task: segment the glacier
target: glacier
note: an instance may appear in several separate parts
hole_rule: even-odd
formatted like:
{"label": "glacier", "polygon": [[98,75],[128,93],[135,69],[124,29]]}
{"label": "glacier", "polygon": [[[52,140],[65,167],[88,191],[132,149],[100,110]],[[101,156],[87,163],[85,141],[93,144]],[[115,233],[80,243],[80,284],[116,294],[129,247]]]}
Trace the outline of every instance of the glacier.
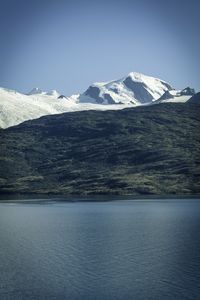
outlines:
{"label": "glacier", "polygon": [[160,79],[149,76],[136,72],[132,72],[120,79],[107,82],[98,82],[90,85],[86,91],[81,94],[66,96],[55,90],[45,92],[38,88],[33,88],[28,94],[23,94],[13,90],[2,88],[0,88],[0,128],[6,128],[17,125],[25,121],[38,118],[45,115],[58,114],[62,113],[89,110],[115,110],[142,105],[148,105],[166,102],[185,102],[195,93],[193,89],[187,88],[181,91],[177,91],[168,83]]}

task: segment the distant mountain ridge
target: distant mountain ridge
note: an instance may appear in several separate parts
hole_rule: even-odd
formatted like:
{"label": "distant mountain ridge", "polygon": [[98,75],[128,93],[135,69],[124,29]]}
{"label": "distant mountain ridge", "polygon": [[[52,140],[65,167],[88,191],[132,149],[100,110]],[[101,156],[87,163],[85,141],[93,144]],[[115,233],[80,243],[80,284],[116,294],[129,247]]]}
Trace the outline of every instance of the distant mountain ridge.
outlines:
{"label": "distant mountain ridge", "polygon": [[170,102],[186,102],[195,93],[193,89],[187,88],[181,91],[177,91],[168,83],[160,79],[135,72],[131,72],[127,76],[120,79],[107,82],[95,83],[88,87],[86,91],[81,94],[75,95],[68,97],[59,93],[58,91],[54,90],[46,92],[38,88],[32,89],[28,94],[24,94],[11,90],[0,88],[0,128],[5,128],[19,124],[27,120],[35,119],[45,115],[57,114],[65,112],[92,110],[117,110],[129,107],[134,107],[144,105],[150,105],[155,103]]}
{"label": "distant mountain ridge", "polygon": [[79,96],[80,102],[87,102],[91,99],[97,103],[102,104],[129,104],[138,105],[150,103],[156,100],[162,96],[164,92],[173,89],[169,84],[157,78],[152,77],[141,74],[142,73],[131,72],[128,76],[121,79],[103,83],[95,83],[88,88],[83,94]]}
{"label": "distant mountain ridge", "polygon": [[195,90],[189,87],[186,88],[182,90],[168,90],[157,100],[153,103],[157,103],[176,102],[183,102],[181,103],[187,102],[194,94],[195,96]]}

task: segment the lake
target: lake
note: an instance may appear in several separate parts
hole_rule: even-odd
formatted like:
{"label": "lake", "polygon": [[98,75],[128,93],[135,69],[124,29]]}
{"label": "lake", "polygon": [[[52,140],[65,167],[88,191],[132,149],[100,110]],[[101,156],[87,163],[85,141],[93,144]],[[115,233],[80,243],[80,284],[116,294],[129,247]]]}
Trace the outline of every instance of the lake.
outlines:
{"label": "lake", "polygon": [[157,200],[122,201],[100,202],[78,202],[74,203],[64,202],[33,202],[29,203],[11,202],[0,203],[0,299],[5,300],[50,299],[79,299],[83,300],[96,299],[135,299],[171,299],[200,299],[200,200],[196,199],[172,200]]}

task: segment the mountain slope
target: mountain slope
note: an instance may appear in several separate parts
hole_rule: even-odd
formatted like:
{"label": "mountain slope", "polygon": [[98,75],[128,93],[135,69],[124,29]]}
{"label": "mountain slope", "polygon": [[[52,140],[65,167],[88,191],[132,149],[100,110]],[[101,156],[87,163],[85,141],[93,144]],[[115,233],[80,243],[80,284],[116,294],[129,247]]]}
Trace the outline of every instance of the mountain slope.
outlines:
{"label": "mountain slope", "polygon": [[58,114],[65,112],[79,111],[86,110],[98,110],[117,109],[121,109],[126,107],[129,105],[121,105],[123,106],[115,105],[101,105],[90,103],[84,103],[80,104],[72,97],[69,98],[58,94],[54,92],[50,93],[46,93],[38,90],[37,88],[33,90],[27,95],[22,94],[15,91],[0,88],[0,128],[5,128],[19,124],[27,120],[35,119],[45,115]]}
{"label": "mountain slope", "polygon": [[188,101],[194,94],[195,96],[195,90],[188,87],[182,90],[168,90],[158,99],[153,103],[169,103],[167,102],[178,103],[176,102],[184,103]]}
{"label": "mountain slope", "polygon": [[0,151],[0,194],[9,193],[14,196],[16,193],[53,194],[57,195],[82,194],[154,194],[189,194],[200,193],[200,137],[199,133],[200,117],[200,105],[185,103],[168,103],[149,106],[141,106],[137,108],[103,112],[97,111],[88,111],[48,116],[0,131],[1,146]]}
{"label": "mountain slope", "polygon": [[160,97],[164,92],[172,89],[170,85],[161,80],[138,73],[130,73],[128,76],[118,80],[105,83],[97,83],[89,87],[85,93],[68,97],[61,95],[56,91],[44,92],[38,88],[32,89],[27,95],[21,94],[15,91],[0,88],[0,128],[6,128],[23,122],[27,120],[35,119],[41,116],[53,114],[58,114],[64,112],[88,110],[98,110],[121,109],[148,103],[150,103]]}
{"label": "mountain slope", "polygon": [[150,103],[158,99],[165,91],[172,90],[172,87],[167,83],[157,78],[152,77],[139,73],[131,72],[128,76],[118,80],[102,83],[96,83],[90,86],[83,94],[79,96],[79,102],[92,102],[102,104],[116,104],[114,103],[123,104],[128,104],[138,105]]}
{"label": "mountain slope", "polygon": [[194,95],[189,99],[189,103],[200,104],[200,92],[199,92]]}
{"label": "mountain slope", "polygon": [[194,90],[189,87],[181,91],[174,90],[169,84],[162,80],[139,73],[132,72],[127,76],[115,81],[96,83],[92,84],[84,93],[75,95],[68,97],[61,95],[55,90],[45,92],[38,88],[34,88],[26,95],[8,89],[0,88],[0,128],[5,128],[19,124],[27,120],[35,119],[45,115],[58,114],[65,112],[92,110],[116,110],[144,105],[171,102],[186,102],[195,93]]}

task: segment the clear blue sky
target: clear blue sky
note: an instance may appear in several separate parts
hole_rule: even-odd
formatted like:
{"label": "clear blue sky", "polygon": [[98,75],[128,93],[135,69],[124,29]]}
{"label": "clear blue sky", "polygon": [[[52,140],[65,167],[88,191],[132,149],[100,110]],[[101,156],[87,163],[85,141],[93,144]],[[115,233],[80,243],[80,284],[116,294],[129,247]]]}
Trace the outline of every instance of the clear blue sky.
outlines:
{"label": "clear blue sky", "polygon": [[67,95],[83,91],[94,81],[105,81],[122,77],[132,71],[140,72],[164,79],[177,88],[183,88],[189,85],[198,91],[200,87],[200,16],[200,0],[151,0],[101,0],[97,1],[79,0],[0,0],[0,86],[15,89],[22,92],[26,92],[36,86],[44,90],[55,89]]}

